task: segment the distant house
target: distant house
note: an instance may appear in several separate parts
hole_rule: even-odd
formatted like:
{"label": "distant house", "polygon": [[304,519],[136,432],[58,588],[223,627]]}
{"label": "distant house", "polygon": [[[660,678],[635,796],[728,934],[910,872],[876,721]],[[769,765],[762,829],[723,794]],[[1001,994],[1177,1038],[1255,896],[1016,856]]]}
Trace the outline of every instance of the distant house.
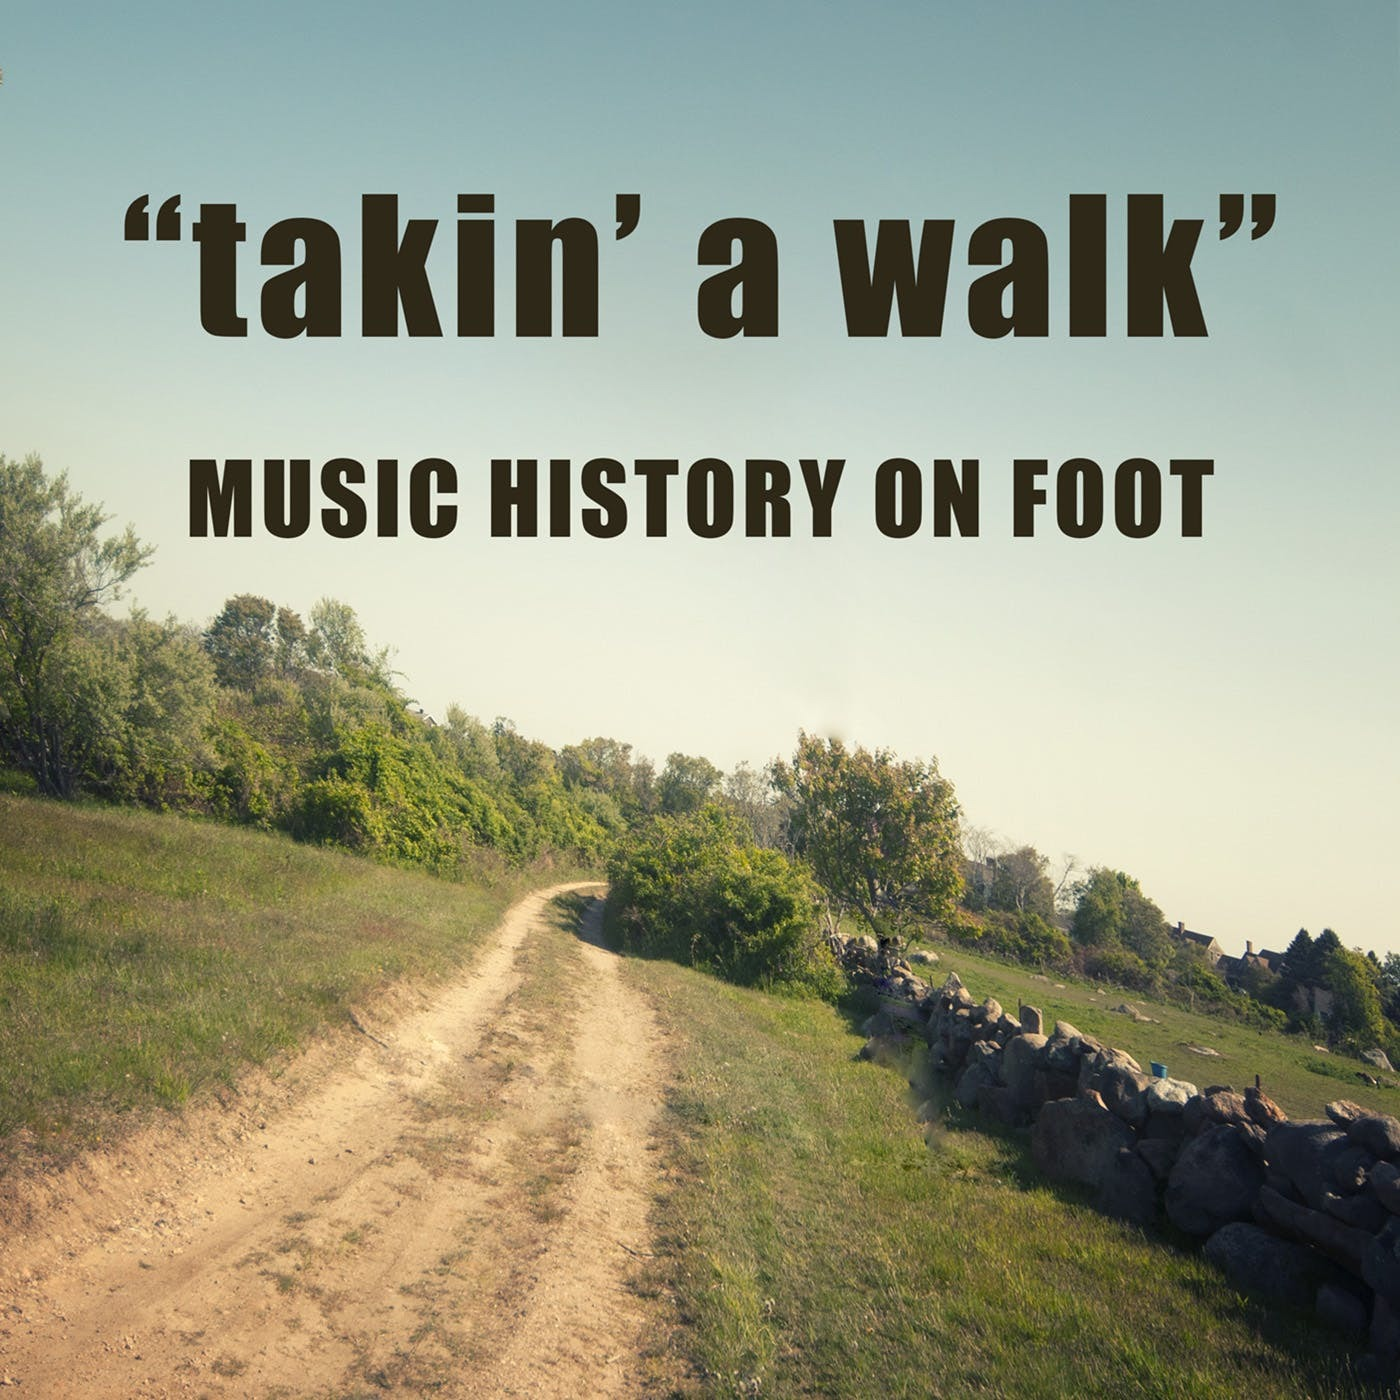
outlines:
{"label": "distant house", "polygon": [[1182,922],[1178,922],[1173,935],[1179,940],[1194,945],[1202,950],[1210,966],[1215,969],[1225,956],[1224,951],[1213,936],[1187,929]]}
{"label": "distant house", "polygon": [[989,857],[983,860],[968,859],[965,863],[965,884],[969,892],[975,893],[984,903],[990,896],[996,875],[997,863],[996,857]]}
{"label": "distant house", "polygon": [[1245,971],[1249,969],[1256,969],[1275,974],[1279,973],[1284,955],[1279,952],[1268,950],[1255,951],[1252,941],[1247,941],[1244,954],[1238,958],[1226,956],[1221,958],[1215,966],[1216,972],[1230,985],[1236,985]]}

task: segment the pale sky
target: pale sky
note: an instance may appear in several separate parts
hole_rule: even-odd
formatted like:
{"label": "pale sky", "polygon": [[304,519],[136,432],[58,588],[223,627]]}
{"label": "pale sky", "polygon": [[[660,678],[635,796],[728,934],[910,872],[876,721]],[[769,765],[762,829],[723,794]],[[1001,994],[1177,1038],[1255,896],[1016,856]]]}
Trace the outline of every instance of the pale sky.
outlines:
{"label": "pale sky", "polygon": [[[430,713],[452,702],[557,745],[608,733],[658,760],[677,748],[729,766],[790,752],[799,727],[940,761],[973,824],[1135,874],[1167,913],[1237,949],[1332,925],[1348,945],[1400,950],[1389,877],[1396,861],[1396,373],[1399,63],[1395,3],[1311,4],[447,4],[46,5],[12,0],[0,14],[0,452],[34,452],[158,548],[133,597],[150,611],[205,622],[232,593],[254,591],[304,611],[326,594],[351,603]],[[491,457],[639,459],[846,458],[831,539],[758,539],[645,538],[489,539],[486,484]],[[459,529],[446,539],[189,539],[189,458],[449,458],[462,478]],[[496,196],[498,334],[492,339],[362,339],[358,333],[360,195],[397,193],[403,216],[441,220],[429,269],[450,332],[457,194]],[[1201,539],[1181,539],[1171,493],[1162,532],[1148,540],[1063,538],[1045,509],[1034,540],[1010,532],[1011,461],[1214,458]],[[946,331],[937,339],[848,339],[831,230],[836,219],[956,220]],[[600,228],[600,332],[596,339],[518,339],[513,332],[512,221],[588,218]],[[1128,193],[1162,193],[1168,217],[1207,220],[1192,266],[1210,336],[1131,340],[1123,333],[1124,206]],[[344,243],[346,334],[278,341],[260,330],[257,239],[276,219],[328,220]],[[779,337],[713,340],[696,327],[697,238],[708,222],[732,216],[765,220],[780,243]],[[1034,219],[1050,242],[1049,337],[984,341],[966,326],[967,234],[984,219]],[[886,456],[978,458],[984,492],[979,538],[883,538],[871,519],[874,470]],[[1066,200],[1083,191],[1109,196],[1109,335],[1098,341],[1066,335]],[[193,223],[200,202],[235,202],[250,234],[238,264],[246,340],[202,331]],[[182,241],[124,243],[124,210],[139,195],[182,196]],[[1221,192],[1277,194],[1277,220],[1261,240],[1215,238]],[[641,223],[624,242],[611,239],[616,193],[641,194]]]}

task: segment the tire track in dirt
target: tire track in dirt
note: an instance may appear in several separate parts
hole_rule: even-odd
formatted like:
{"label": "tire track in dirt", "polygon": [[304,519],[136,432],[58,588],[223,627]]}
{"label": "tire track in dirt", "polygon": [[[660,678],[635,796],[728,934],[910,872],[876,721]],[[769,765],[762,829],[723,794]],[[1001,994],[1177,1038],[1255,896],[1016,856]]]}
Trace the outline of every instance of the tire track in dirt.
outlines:
{"label": "tire track in dirt", "polygon": [[639,1350],[646,1307],[627,1285],[638,1257],[648,1254],[647,1216],[655,1188],[655,1126],[663,1080],[657,1027],[650,1006],[624,982],[598,938],[601,904],[591,901],[579,935],[550,890],[529,897],[510,910],[489,947],[455,983],[391,1026],[365,1025],[348,1063],[312,1065],[291,1100],[235,1133],[190,1114],[184,1138],[80,1183],[24,1236],[0,1243],[0,1382],[19,1383],[23,1395],[56,1397],[281,1396],[628,1396],[655,1389]]}

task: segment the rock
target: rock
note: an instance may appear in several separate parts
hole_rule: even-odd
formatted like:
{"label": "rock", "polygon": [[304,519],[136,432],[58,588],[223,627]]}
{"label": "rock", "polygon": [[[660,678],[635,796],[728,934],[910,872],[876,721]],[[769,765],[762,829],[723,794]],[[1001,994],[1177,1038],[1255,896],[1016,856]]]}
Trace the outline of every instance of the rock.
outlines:
{"label": "rock", "polygon": [[1125,1052],[1112,1047],[1103,1047],[1090,1054],[1085,1054],[1080,1061],[1079,1082],[1081,1089],[1087,1087],[1098,1087],[1099,1076],[1110,1066],[1117,1066],[1129,1069],[1135,1073],[1142,1073],[1141,1067],[1138,1062]]}
{"label": "rock", "polygon": [[1266,1151],[1267,1135],[1262,1127],[1255,1123],[1247,1121],[1236,1125],[1241,1134],[1246,1145],[1261,1165],[1267,1166],[1267,1155]]}
{"label": "rock", "polygon": [[1251,1087],[1245,1090],[1244,1099],[1245,1112],[1250,1119],[1267,1130],[1279,1123],[1288,1121],[1287,1116],[1280,1106],[1260,1089]]}
{"label": "rock", "polygon": [[926,1100],[918,1106],[915,1112],[916,1121],[920,1123],[926,1123],[934,1121],[938,1116],[937,1106],[930,1100]]}
{"label": "rock", "polygon": [[1362,1053],[1361,1058],[1384,1072],[1393,1073],[1394,1068],[1384,1051],[1377,1046]]}
{"label": "rock", "polygon": [[1344,1130],[1353,1120],[1366,1116],[1368,1111],[1360,1105],[1348,1100],[1339,1100],[1328,1103],[1325,1108],[1325,1112],[1328,1118]]}
{"label": "rock", "polygon": [[1368,1311],[1365,1303],[1350,1290],[1330,1280],[1319,1287],[1316,1297],[1316,1310],[1319,1317],[1325,1324],[1353,1343],[1358,1343],[1365,1338],[1368,1328]]}
{"label": "rock", "polygon": [[939,961],[939,955],[933,951],[919,949],[912,952],[909,959],[911,963],[921,965],[936,965]]}
{"label": "rock", "polygon": [[968,1109],[975,1109],[979,1107],[983,1091],[987,1088],[998,1086],[995,1072],[984,1059],[978,1058],[970,1061],[957,1080],[954,1090],[954,1097],[959,1104]]}
{"label": "rock", "polygon": [[959,993],[966,993],[966,987],[959,975],[954,971],[949,971],[940,990],[942,995],[952,1001],[956,1001]]}
{"label": "rock", "polygon": [[1258,1192],[1257,1213],[1264,1221],[1277,1227],[1282,1231],[1314,1246],[1355,1275],[1361,1275],[1366,1252],[1375,1241],[1367,1232],[1345,1224],[1322,1212],[1289,1201],[1265,1185]]}
{"label": "rock", "polygon": [[1197,1094],[1196,1086],[1184,1080],[1170,1078],[1162,1079],[1152,1078],[1145,1092],[1149,1113],[1167,1116],[1181,1116],[1188,1101]]}
{"label": "rock", "polygon": [[1246,1109],[1244,1097],[1228,1088],[1209,1088],[1187,1102],[1183,1112],[1187,1134],[1192,1136],[1210,1124],[1223,1124],[1242,1125],[1251,1121]]}
{"label": "rock", "polygon": [[1158,1204],[1157,1179],[1146,1162],[1133,1149],[1125,1147],[1118,1152],[1101,1181],[1096,1204],[1105,1214],[1140,1225],[1148,1225],[1156,1219]]}
{"label": "rock", "polygon": [[980,1090],[978,1100],[978,1110],[982,1117],[1006,1126],[1014,1126],[1023,1120],[1023,1116],[1009,1088],[999,1084],[985,1084]]}
{"label": "rock", "polygon": [[1069,1041],[1075,1041],[1082,1040],[1082,1033],[1070,1023],[1062,1020],[1057,1020],[1052,1038],[1059,1038]]}
{"label": "rock", "polygon": [[1400,1215],[1400,1169],[1388,1162],[1378,1162],[1369,1173],[1369,1185],[1377,1200],[1390,1212],[1395,1215]]}
{"label": "rock", "polygon": [[1362,1257],[1361,1277],[1378,1295],[1386,1299],[1393,1307],[1400,1306],[1400,1255],[1396,1252],[1400,1243],[1400,1218],[1393,1218],[1367,1244]]}
{"label": "rock", "polygon": [[1022,1031],[1028,1034],[1040,1035],[1043,1031],[1043,1016],[1039,1008],[1023,1004],[1020,1009],[1019,1023]]}
{"label": "rock", "polygon": [[1379,1231],[1389,1218],[1388,1212],[1375,1197],[1368,1194],[1344,1196],[1333,1193],[1325,1193],[1322,1202],[1322,1209],[1325,1213],[1342,1222],[1373,1234]]}
{"label": "rock", "polygon": [[1348,1139],[1381,1158],[1394,1158],[1400,1155],[1400,1121],[1391,1115],[1369,1114],[1352,1120],[1345,1129]]}
{"label": "rock", "polygon": [[1246,1144],[1240,1129],[1231,1125],[1211,1125],[1183,1145],[1169,1176],[1165,1201],[1168,1216],[1177,1227],[1190,1235],[1209,1236],[1229,1222],[1248,1218],[1265,1173]]}
{"label": "rock", "polygon": [[907,1000],[891,1001],[884,1005],[882,1012],[895,1027],[914,1025],[923,1021],[923,1014],[919,1006],[912,1001]]}
{"label": "rock", "polygon": [[1165,1114],[1158,1112],[1149,1112],[1146,1122],[1141,1132],[1143,1139],[1160,1139],[1179,1145],[1186,1137],[1183,1117],[1179,1114]]}
{"label": "rock", "polygon": [[1099,1075],[1098,1090],[1109,1109],[1134,1128],[1140,1128],[1146,1123],[1148,1108],[1145,1091],[1150,1081],[1148,1077],[1135,1072],[1124,1066],[1115,1064],[1107,1067]]}
{"label": "rock", "polygon": [[912,1044],[908,1037],[898,1034],[884,1034],[871,1037],[862,1048],[859,1054],[859,1058],[887,1066],[897,1066],[902,1068],[906,1062],[912,1048]]}
{"label": "rock", "polygon": [[1298,1204],[1304,1204],[1301,1195],[1291,1181],[1281,1173],[1272,1169],[1266,1169],[1266,1173],[1264,1185],[1284,1198]]}
{"label": "rock", "polygon": [[1035,1073],[1041,1066],[1041,1052],[1047,1041],[1043,1035],[1025,1033],[1010,1040],[1004,1049],[1002,1064],[1002,1078],[1019,1107],[1028,1110],[1035,1105]]}
{"label": "rock", "polygon": [[1065,1023],[1058,1023],[1054,1032],[1048,1040],[1045,1048],[1044,1060],[1047,1067],[1061,1073],[1077,1077],[1079,1066],[1079,1056],[1078,1049],[1081,1039],[1072,1026],[1067,1029],[1073,1034],[1065,1034]]}
{"label": "rock", "polygon": [[1136,1150],[1146,1163],[1156,1180],[1161,1181],[1167,1180],[1180,1150],[1180,1142],[1157,1138],[1159,1139],[1143,1139],[1138,1142]]}
{"label": "rock", "polygon": [[1032,1134],[1032,1154],[1039,1168],[1052,1179],[1073,1181],[1092,1187],[1102,1186],[1120,1151],[1133,1148],[1134,1142],[1132,1132],[1120,1119],[1087,1097],[1051,1101],[1044,1105],[1036,1119]]}
{"label": "rock", "polygon": [[1371,1171],[1378,1163],[1374,1155],[1359,1145],[1353,1144],[1337,1154],[1332,1165],[1333,1180],[1343,1195],[1353,1195],[1365,1189]]}
{"label": "rock", "polygon": [[1328,1121],[1282,1123],[1269,1131],[1267,1139],[1267,1155],[1272,1167],[1293,1182],[1303,1200],[1314,1209],[1320,1208],[1322,1197],[1334,1185],[1333,1166],[1349,1145],[1346,1135]]}
{"label": "rock", "polygon": [[1385,1296],[1377,1296],[1373,1307],[1368,1340],[1371,1351],[1384,1363],[1394,1364],[1400,1356],[1400,1315]]}
{"label": "rock", "polygon": [[993,1024],[997,1023],[1003,1014],[1003,1010],[1000,1003],[989,995],[979,1009],[981,1014],[974,1013],[974,1019]]}
{"label": "rock", "polygon": [[1074,1097],[1078,1091],[1077,1075],[1049,1069],[1041,1069],[1036,1071],[1034,1082],[1035,1091],[1034,1100],[1036,1107],[1050,1100]]}
{"label": "rock", "polygon": [[1280,1239],[1254,1224],[1237,1221],[1226,1224],[1212,1234],[1203,1247],[1203,1252],[1236,1288],[1276,1302],[1304,1308],[1313,1302],[1320,1272],[1319,1261],[1305,1246]]}

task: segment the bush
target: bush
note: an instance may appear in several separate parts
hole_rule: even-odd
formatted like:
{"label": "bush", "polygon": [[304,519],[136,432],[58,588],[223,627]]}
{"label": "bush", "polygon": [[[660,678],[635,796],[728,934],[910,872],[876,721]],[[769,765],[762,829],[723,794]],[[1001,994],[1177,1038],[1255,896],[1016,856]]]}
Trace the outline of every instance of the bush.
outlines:
{"label": "bush", "polygon": [[829,996],[840,992],[841,980],[830,953],[818,936],[815,892],[807,875],[778,851],[755,846],[742,821],[710,804],[697,812],[660,819],[618,848],[609,863],[610,890],[605,920],[613,941],[626,952],[671,959],[705,969],[740,984],[781,985]]}
{"label": "bush", "polygon": [[1259,1028],[1283,1032],[1287,1019],[1281,1011],[1258,1001],[1246,993],[1233,990],[1217,973],[1203,965],[1191,965],[1178,972],[1172,985],[1163,990],[1174,1003],[1218,1015],[1228,1015]]}
{"label": "bush", "polygon": [[1094,948],[1087,951],[1084,962],[1085,973],[1093,979],[1112,983],[1131,990],[1150,992],[1155,990],[1156,980],[1152,971],[1138,955],[1126,949]]}
{"label": "bush", "polygon": [[985,955],[1031,967],[1064,969],[1071,965],[1073,949],[1067,936],[1034,912],[1026,911],[1018,913],[994,910],[985,914],[980,921],[957,916],[945,924],[949,936],[961,946]]}

